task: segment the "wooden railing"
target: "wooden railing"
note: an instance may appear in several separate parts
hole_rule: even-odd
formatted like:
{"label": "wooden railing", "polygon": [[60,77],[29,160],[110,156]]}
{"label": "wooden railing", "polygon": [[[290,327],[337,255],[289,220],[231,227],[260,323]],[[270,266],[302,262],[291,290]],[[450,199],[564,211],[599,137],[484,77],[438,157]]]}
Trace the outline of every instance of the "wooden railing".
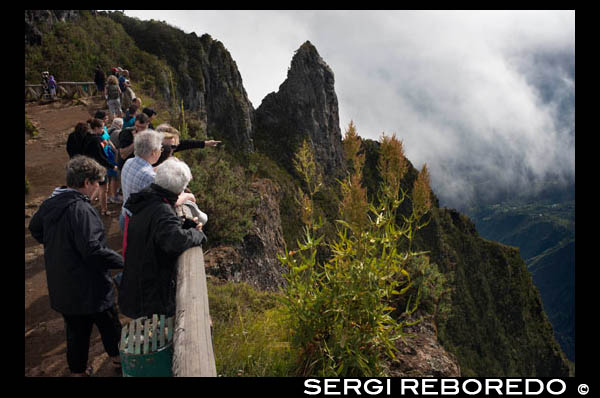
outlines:
{"label": "wooden railing", "polygon": [[[71,98],[76,94],[77,94],[80,98],[104,94],[98,92],[96,84],[93,82],[57,82],[57,96]],[[42,99],[44,92],[43,88],[41,84],[25,84],[25,99],[26,101]]]}
{"label": "wooden railing", "polygon": [[216,370],[210,324],[208,297],[202,247],[191,247],[179,256],[177,267],[176,309],[174,339],[174,351],[172,368],[174,377],[216,377]]}

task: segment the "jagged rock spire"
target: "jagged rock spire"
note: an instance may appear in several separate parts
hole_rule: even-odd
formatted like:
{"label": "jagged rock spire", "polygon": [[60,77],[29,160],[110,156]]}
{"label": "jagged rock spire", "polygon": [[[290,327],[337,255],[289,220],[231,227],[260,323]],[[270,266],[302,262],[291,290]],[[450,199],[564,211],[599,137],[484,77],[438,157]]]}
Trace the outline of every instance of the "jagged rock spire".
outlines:
{"label": "jagged rock spire", "polygon": [[291,159],[302,141],[307,138],[312,144],[317,162],[321,165],[324,175],[331,177],[338,176],[343,166],[342,147],[337,96],[334,87],[334,73],[320,56],[316,48],[307,40],[294,54],[286,79],[280,86],[278,92],[267,95],[255,114],[254,139],[257,146],[289,170],[292,168]]}

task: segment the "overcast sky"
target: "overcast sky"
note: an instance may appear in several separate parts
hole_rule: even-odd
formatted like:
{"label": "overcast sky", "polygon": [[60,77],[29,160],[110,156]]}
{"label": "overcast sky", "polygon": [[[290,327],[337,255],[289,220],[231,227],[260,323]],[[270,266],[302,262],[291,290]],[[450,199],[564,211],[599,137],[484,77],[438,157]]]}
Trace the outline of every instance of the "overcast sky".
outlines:
{"label": "overcast sky", "polygon": [[575,169],[574,126],[575,11],[250,11],[154,11],[126,11],[127,16],[164,21],[189,33],[193,31],[199,36],[205,33],[222,42],[236,62],[251,102],[256,109],[268,93],[275,91],[285,79],[294,51],[309,39],[334,73],[340,113],[340,126],[343,133],[352,119],[361,137],[378,139],[382,133],[395,134],[403,140],[407,156],[418,169],[426,162],[430,168],[433,188],[444,206],[461,207],[477,194],[535,190],[548,180],[573,181]]}

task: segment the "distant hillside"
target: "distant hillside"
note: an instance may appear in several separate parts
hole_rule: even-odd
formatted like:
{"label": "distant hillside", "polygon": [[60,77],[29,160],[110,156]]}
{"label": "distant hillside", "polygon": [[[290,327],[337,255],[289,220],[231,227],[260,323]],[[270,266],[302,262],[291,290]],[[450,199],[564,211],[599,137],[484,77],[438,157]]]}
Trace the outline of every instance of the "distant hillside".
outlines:
{"label": "distant hillside", "polygon": [[574,305],[575,287],[574,283],[575,263],[575,223],[574,219],[575,203],[572,199],[564,202],[553,203],[549,201],[523,202],[512,201],[480,208],[473,212],[472,216],[479,232],[483,237],[519,248],[521,257],[525,261],[542,298],[547,315],[554,328],[555,335],[569,360],[575,361],[575,334]]}
{"label": "distant hillside", "polygon": [[575,294],[574,290],[575,248],[575,240],[573,239],[558,245],[529,260],[528,267],[533,276],[534,283],[540,291],[548,317],[554,328],[556,338],[570,360],[575,361]]}

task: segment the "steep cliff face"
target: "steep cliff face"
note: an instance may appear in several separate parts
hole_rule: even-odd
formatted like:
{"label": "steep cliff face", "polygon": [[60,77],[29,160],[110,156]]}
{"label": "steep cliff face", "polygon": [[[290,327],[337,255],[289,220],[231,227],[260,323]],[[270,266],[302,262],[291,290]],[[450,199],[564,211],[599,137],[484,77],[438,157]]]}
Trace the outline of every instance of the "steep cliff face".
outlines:
{"label": "steep cliff face", "polygon": [[452,297],[452,311],[447,321],[440,325],[440,339],[444,346],[456,355],[466,376],[554,376],[567,377],[569,371],[566,359],[553,335],[552,327],[544,313],[540,296],[517,249],[483,239],[477,234],[474,224],[465,216],[453,210],[435,208],[433,212],[431,222],[421,233],[417,246],[431,251],[431,259],[443,270],[454,274],[454,291]]}
{"label": "steep cliff face", "polygon": [[[242,79],[235,62],[223,44],[206,34],[199,37],[194,33],[187,34],[179,29],[157,21],[143,21],[127,17],[120,13],[109,13],[111,18],[122,25],[127,33],[132,37],[139,48],[166,61],[174,72],[173,76],[177,100],[182,99],[186,110],[194,113],[200,120],[201,126],[211,138],[222,140],[231,145],[234,151],[249,152],[254,150],[252,139],[252,123],[254,110],[243,86]],[[169,101],[174,100],[172,91],[168,90],[162,94]]]}
{"label": "steep cliff face", "polygon": [[254,138],[257,149],[267,154],[286,169],[293,172],[293,168],[291,160],[298,147],[305,138],[312,144],[316,159],[323,169],[323,175],[332,177],[337,176],[342,167],[342,151],[337,98],[334,88],[334,75],[332,70],[322,59],[313,45],[308,40],[299,48],[294,56],[286,79],[280,86],[278,92],[267,95],[255,113]]}
{"label": "steep cliff face", "polygon": [[281,198],[281,194],[276,184],[267,179],[260,179],[252,184],[252,188],[261,198],[254,217],[253,226],[242,243],[237,245],[212,248],[205,256],[206,272],[221,279],[238,282],[243,281],[259,289],[265,290],[276,291],[284,285],[285,281],[282,275],[283,268],[276,256],[284,253],[284,243],[279,210],[279,202]]}
{"label": "steep cliff face", "polygon": [[205,103],[204,110],[200,103],[197,109],[206,113],[206,120],[209,134],[214,137],[229,140],[238,148],[243,151],[254,151],[252,136],[252,121],[254,110],[243,86],[242,79],[235,62],[221,42],[213,40],[208,35],[204,35],[200,38],[207,56],[207,61],[203,66],[204,86],[205,90],[202,94]]}

